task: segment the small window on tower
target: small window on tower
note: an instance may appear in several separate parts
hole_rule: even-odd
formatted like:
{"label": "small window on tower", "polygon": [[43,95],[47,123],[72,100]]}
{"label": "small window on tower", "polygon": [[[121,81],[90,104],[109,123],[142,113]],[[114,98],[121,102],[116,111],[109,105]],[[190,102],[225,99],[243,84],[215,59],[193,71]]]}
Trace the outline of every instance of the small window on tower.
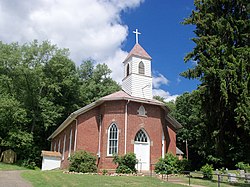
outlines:
{"label": "small window on tower", "polygon": [[141,105],[137,111],[138,113],[138,115],[142,116],[146,116],[147,113],[143,105]]}
{"label": "small window on tower", "polygon": [[129,69],[129,64],[127,64],[126,76],[128,76],[130,74]]}
{"label": "small window on tower", "polygon": [[144,62],[143,64],[142,60],[139,64],[139,74],[145,74]]}

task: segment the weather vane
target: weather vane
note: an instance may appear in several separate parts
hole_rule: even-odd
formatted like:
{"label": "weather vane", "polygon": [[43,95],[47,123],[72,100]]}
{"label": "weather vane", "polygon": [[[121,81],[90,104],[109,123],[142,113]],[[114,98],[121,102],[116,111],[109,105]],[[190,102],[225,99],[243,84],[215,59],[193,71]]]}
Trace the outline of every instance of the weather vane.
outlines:
{"label": "weather vane", "polygon": [[139,41],[138,35],[142,33],[138,32],[138,29],[136,29],[136,30],[132,32],[135,34],[136,38],[136,44],[138,44],[138,39]]}

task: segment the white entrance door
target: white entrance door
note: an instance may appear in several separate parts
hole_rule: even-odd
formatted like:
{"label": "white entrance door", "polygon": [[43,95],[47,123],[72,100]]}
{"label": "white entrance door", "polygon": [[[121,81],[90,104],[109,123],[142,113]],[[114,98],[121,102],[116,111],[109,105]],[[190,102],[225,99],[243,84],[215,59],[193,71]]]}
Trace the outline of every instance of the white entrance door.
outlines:
{"label": "white entrance door", "polygon": [[144,131],[143,130],[139,130],[136,135],[135,139],[134,148],[134,152],[136,155],[137,161],[138,159],[138,164],[136,165],[136,169],[139,171],[145,170],[149,170],[150,168],[150,146],[149,142],[150,142],[148,137]]}

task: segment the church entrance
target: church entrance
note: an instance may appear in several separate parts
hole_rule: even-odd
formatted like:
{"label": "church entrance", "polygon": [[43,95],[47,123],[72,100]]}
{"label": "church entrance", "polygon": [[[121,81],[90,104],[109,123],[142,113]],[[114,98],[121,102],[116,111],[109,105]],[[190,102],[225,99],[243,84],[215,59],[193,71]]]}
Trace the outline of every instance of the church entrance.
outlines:
{"label": "church entrance", "polygon": [[134,152],[136,155],[137,161],[138,159],[138,164],[136,165],[136,169],[139,171],[145,170],[149,170],[150,160],[150,142],[149,138],[144,130],[140,129],[137,133],[134,140]]}

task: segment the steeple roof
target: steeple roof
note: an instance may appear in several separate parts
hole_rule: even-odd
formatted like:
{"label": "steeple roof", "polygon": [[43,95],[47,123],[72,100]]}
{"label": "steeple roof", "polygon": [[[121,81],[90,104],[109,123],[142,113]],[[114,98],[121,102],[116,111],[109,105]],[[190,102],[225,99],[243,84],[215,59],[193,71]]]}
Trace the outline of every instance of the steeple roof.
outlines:
{"label": "steeple roof", "polygon": [[124,61],[124,62],[132,56],[135,56],[148,59],[151,60],[152,60],[152,59],[148,53],[141,47],[139,43],[136,43],[133,48],[128,55]]}

